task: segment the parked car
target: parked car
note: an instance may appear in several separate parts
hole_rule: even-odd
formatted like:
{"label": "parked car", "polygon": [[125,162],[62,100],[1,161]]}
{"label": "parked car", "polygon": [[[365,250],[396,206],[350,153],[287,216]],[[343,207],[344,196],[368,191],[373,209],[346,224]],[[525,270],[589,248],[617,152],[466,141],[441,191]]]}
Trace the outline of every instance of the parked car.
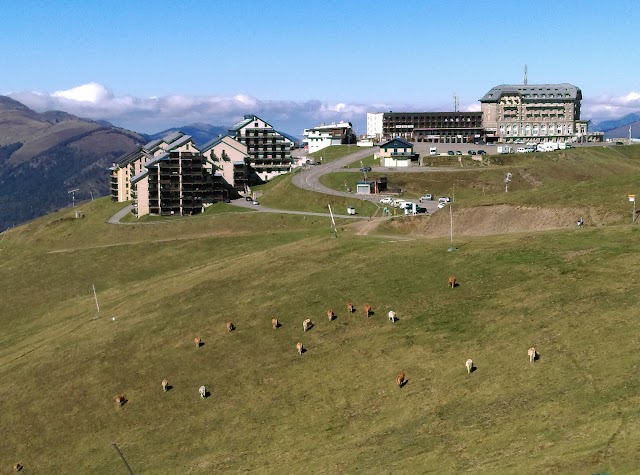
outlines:
{"label": "parked car", "polygon": [[254,200],[253,199],[251,196],[247,196],[246,195],[245,200],[250,202]]}
{"label": "parked car", "polygon": [[381,199],[380,198],[380,203],[383,204],[387,204],[391,205],[392,204],[394,200],[392,198],[386,197]]}
{"label": "parked car", "polygon": [[454,151],[450,150],[446,153],[450,156],[453,156],[455,154]]}
{"label": "parked car", "polygon": [[254,199],[252,202],[253,205],[259,205],[259,202],[258,201]]}
{"label": "parked car", "polygon": [[223,202],[226,203],[231,203],[231,201],[228,197],[224,197],[226,198],[223,198]]}
{"label": "parked car", "polygon": [[362,172],[371,172],[372,170],[372,168],[370,167],[364,167],[359,170]]}
{"label": "parked car", "polygon": [[395,199],[392,204],[393,207],[402,207],[404,202],[406,202],[406,200],[402,199]]}
{"label": "parked car", "polygon": [[445,208],[443,207],[446,206],[447,203],[443,202],[440,202],[437,206],[438,210],[439,209]]}
{"label": "parked car", "polygon": [[520,147],[516,149],[516,153],[525,153],[527,152],[526,148],[522,147]]}
{"label": "parked car", "polygon": [[446,196],[443,196],[438,198],[439,203],[446,203],[450,202],[450,197]]}
{"label": "parked car", "polygon": [[478,150],[477,153],[479,155],[486,155],[486,151],[482,150]]}
{"label": "parked car", "polygon": [[469,150],[468,153],[470,155],[476,155],[476,152],[473,150]]}
{"label": "parked car", "polygon": [[428,210],[427,209],[423,207],[417,206],[416,209],[416,213],[419,214],[428,214]]}
{"label": "parked car", "polygon": [[425,201],[429,201],[433,200],[433,195],[428,193],[419,198],[419,200],[420,202]]}
{"label": "parked car", "polygon": [[463,155],[461,151],[457,150],[459,151],[454,152],[457,153],[455,154],[459,156]]}

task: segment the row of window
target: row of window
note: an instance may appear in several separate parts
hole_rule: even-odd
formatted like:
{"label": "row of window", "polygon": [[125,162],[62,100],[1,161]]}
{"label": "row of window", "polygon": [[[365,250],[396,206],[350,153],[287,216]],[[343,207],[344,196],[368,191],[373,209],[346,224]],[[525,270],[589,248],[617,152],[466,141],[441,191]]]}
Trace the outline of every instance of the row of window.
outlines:
{"label": "row of window", "polygon": [[531,125],[527,124],[523,126],[513,125],[500,125],[499,130],[500,135],[517,135],[521,134],[526,135],[555,135],[553,134],[563,135],[572,134],[573,129],[571,125],[561,124],[555,125],[550,123],[548,127],[545,123],[541,125],[535,124]]}

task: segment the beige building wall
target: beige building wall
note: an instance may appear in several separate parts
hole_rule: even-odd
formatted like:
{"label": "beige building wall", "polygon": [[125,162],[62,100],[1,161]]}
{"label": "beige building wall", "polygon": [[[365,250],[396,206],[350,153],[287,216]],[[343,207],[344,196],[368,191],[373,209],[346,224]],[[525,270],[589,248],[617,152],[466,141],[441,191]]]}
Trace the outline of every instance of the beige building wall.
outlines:
{"label": "beige building wall", "polygon": [[135,184],[136,188],[136,192],[137,198],[136,202],[137,208],[137,217],[139,218],[149,214],[149,182],[148,175]]}
{"label": "beige building wall", "polygon": [[[208,159],[207,169],[213,173],[217,170],[223,177],[228,184],[235,187],[234,178],[233,162],[244,162],[247,157],[247,147],[243,144],[228,136],[221,137],[221,142],[202,154]],[[226,153],[227,160],[222,159],[223,153]]]}

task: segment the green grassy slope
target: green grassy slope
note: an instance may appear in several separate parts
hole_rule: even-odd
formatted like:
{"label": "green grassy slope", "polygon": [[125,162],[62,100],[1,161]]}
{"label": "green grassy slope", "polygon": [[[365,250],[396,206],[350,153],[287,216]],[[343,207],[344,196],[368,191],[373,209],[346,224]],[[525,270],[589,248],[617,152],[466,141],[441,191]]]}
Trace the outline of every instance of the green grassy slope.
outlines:
{"label": "green grassy slope", "polygon": [[[630,472],[640,464],[635,441],[640,437],[636,345],[640,325],[633,317],[640,307],[636,287],[640,240],[633,226],[472,239],[454,253],[446,253],[447,240],[394,242],[385,239],[345,236],[330,240],[323,220],[255,214],[215,215],[171,223],[111,226],[103,222],[117,206],[100,199],[85,206],[86,220],[65,220],[65,211],[3,235],[0,254],[0,407],[2,431],[12,436],[0,438],[0,466],[7,467],[20,460],[32,473],[118,473],[125,469],[110,444],[117,443],[136,473],[289,473],[294,466],[313,473],[557,473]],[[102,318],[96,319],[91,283],[98,289]],[[532,366],[526,357],[529,346],[535,346],[542,357]],[[393,380],[404,369],[409,383],[399,390]],[[117,409],[112,397],[124,392],[130,402]],[[446,285],[448,275],[455,274],[461,285],[452,291]],[[365,302],[372,305],[376,314],[368,319],[360,312]],[[359,312],[346,316],[343,304],[351,299]],[[301,321],[310,317],[317,326],[303,334]],[[212,395],[201,401],[196,389],[204,383]],[[478,370],[467,376],[464,361],[474,359]],[[163,394],[159,383],[166,377],[174,388]],[[385,317],[392,308],[400,319],[394,326]],[[275,332],[269,322],[275,315],[284,325]],[[309,350],[300,357],[294,349],[299,340]],[[339,317],[328,323],[325,313],[331,306]],[[224,322],[233,320],[238,330],[227,334]],[[205,345],[196,350],[192,338],[202,336]]]}

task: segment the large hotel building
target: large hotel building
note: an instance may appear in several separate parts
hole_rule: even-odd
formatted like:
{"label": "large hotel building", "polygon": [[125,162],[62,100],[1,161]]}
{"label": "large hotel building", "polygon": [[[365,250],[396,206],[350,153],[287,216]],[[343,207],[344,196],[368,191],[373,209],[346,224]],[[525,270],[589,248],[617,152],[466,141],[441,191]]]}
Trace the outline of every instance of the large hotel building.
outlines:
{"label": "large hotel building", "polygon": [[500,85],[493,88],[480,99],[481,112],[401,112],[367,113],[367,135],[378,140],[388,140],[394,137],[399,137],[415,142],[452,143],[462,143],[480,141],[510,143],[527,141],[546,142],[571,142],[588,140],[588,121],[580,119],[580,107],[582,94],[579,88],[570,84],[560,84],[530,85]]}

